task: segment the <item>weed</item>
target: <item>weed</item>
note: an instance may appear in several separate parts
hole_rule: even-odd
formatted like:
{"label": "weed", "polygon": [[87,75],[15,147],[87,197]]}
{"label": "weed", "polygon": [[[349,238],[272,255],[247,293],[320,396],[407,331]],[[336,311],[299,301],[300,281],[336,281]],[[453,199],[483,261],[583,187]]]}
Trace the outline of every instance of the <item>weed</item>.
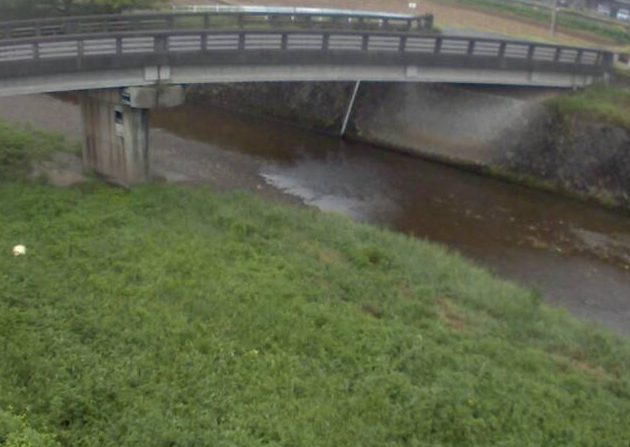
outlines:
{"label": "weed", "polygon": [[[266,445],[325,446],[439,445],[444,446],[625,445],[630,437],[630,348],[628,341],[590,327],[540,302],[536,295],[496,278],[457,255],[422,241],[319,212],[273,205],[243,194],[219,195],[205,189],[155,185],[124,191],[94,182],[78,188],[57,189],[40,184],[4,179],[0,193],[0,446],[139,446]],[[29,153],[34,136],[4,128],[0,135],[0,153],[7,154],[6,147],[21,148],[2,160],[25,171],[27,160],[50,150],[43,145]],[[27,255],[14,258],[10,248],[18,242],[27,245]]]}
{"label": "weed", "polygon": [[630,88],[626,87],[613,87],[596,85],[569,95],[564,95],[553,98],[549,101],[549,105],[562,115],[577,115],[582,116],[602,122],[608,123],[630,129]]}

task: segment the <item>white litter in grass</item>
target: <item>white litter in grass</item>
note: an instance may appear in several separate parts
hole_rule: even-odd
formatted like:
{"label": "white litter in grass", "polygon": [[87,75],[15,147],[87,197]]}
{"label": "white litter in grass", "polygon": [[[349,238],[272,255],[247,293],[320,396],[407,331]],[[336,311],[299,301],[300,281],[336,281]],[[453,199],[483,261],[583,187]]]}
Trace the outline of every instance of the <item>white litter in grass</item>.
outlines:
{"label": "white litter in grass", "polygon": [[15,246],[14,246],[12,251],[14,256],[18,256],[25,255],[26,253],[26,247],[23,245],[17,245]]}

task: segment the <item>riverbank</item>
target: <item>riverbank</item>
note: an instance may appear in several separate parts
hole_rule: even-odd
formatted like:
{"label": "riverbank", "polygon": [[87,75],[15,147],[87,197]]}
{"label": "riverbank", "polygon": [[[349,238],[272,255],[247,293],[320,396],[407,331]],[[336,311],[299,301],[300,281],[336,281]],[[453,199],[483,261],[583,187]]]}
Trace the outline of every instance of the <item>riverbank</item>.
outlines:
{"label": "riverbank", "polygon": [[627,74],[622,71],[615,75],[620,78],[617,86],[595,86],[567,95],[558,96],[549,101],[549,105],[557,112],[569,118],[573,117],[618,127],[630,131],[630,86],[624,78]]}
{"label": "riverbank", "polygon": [[[0,350],[1,437],[10,445],[26,438],[43,445],[182,445],[186,444],[371,445],[418,443],[429,445],[521,445],[600,443],[621,444],[630,434],[623,421],[630,408],[630,343],[590,327],[542,303],[540,296],[495,278],[444,248],[325,213],[276,205],[242,194],[219,195],[203,187],[147,186],[127,192],[92,181],[64,190],[16,179],[1,183],[0,256],[0,328],[6,349]],[[0,134],[0,150],[35,147],[25,134],[19,143]],[[26,256],[13,257],[9,249],[18,242],[27,246]]]}
{"label": "riverbank", "polygon": [[559,95],[547,99],[524,133],[526,138],[506,148],[505,152],[493,160],[489,172],[515,181],[593,201],[607,207],[616,208],[627,214],[630,209],[630,104],[630,90],[626,85],[608,86],[596,85],[573,93]]}
{"label": "riverbank", "polygon": [[362,82],[349,111],[354,83],[312,83],[250,83],[195,86],[190,88],[189,100],[210,107],[219,106],[234,111],[266,118],[270,117],[306,128],[339,136],[346,113],[348,117],[344,138],[384,147],[480,173],[598,203],[607,207],[630,211],[630,154],[627,149],[630,144],[630,104],[628,100],[628,86],[594,86],[575,93],[555,89],[539,89],[496,86]]}
{"label": "riverbank", "polygon": [[[365,144],[345,141],[268,120],[262,120],[189,103],[181,107],[154,111],[151,120],[151,166],[159,181],[207,186],[221,192],[246,191],[277,203],[302,204],[325,211],[333,211],[361,222],[367,222],[442,244],[463,254],[503,277],[538,290],[547,302],[565,308],[578,317],[601,324],[622,334],[630,334],[630,227],[628,218],[596,206],[474,174]],[[73,102],[45,96],[3,98],[0,102],[0,114],[17,125],[24,122],[32,127],[62,133],[71,141],[81,141],[81,123],[79,111]]]}

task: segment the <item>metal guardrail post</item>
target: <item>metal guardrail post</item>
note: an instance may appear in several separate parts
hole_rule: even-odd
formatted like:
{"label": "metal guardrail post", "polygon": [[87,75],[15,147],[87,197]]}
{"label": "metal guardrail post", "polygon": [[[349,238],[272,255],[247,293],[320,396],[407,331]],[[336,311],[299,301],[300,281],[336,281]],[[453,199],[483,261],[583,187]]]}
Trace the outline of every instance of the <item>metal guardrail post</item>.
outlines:
{"label": "metal guardrail post", "polygon": [[406,36],[402,36],[400,37],[399,46],[399,52],[405,52],[408,37]]}
{"label": "metal guardrail post", "polygon": [[530,62],[533,58],[535,49],[535,45],[533,44],[529,44],[528,47],[527,58]]}
{"label": "metal guardrail post", "polygon": [[555,50],[554,54],[554,58],[553,59],[554,63],[558,63],[559,62],[562,50],[562,48],[561,47],[557,47]]}
{"label": "metal guardrail post", "polygon": [[473,55],[476,41],[473,39],[471,39],[468,43],[467,51],[467,55],[470,57]]}
{"label": "metal guardrail post", "polygon": [[328,33],[324,33],[322,39],[322,50],[324,51],[328,51],[329,49],[330,38],[330,34]]}
{"label": "metal guardrail post", "polygon": [[201,43],[200,41],[201,46],[201,50],[203,53],[207,52],[207,49],[208,35],[205,31],[201,36]]}
{"label": "metal guardrail post", "polygon": [[244,32],[240,32],[238,36],[238,50],[241,51],[245,50],[245,45],[246,33]]}
{"label": "metal guardrail post", "polygon": [[117,38],[116,36],[116,55],[121,56],[123,55],[123,48],[122,41],[122,37],[118,36]]}
{"label": "metal guardrail post", "polygon": [[501,42],[499,46],[498,56],[499,60],[503,60],[505,56],[506,46],[506,42]]}
{"label": "metal guardrail post", "polygon": [[84,55],[84,41],[81,39],[77,41],[77,68],[81,68]]}
{"label": "metal guardrail post", "polygon": [[438,55],[441,53],[442,41],[442,37],[437,37],[435,41],[434,50],[434,55]]}
{"label": "metal guardrail post", "polygon": [[32,48],[33,58],[34,60],[38,60],[40,58],[39,49],[39,45],[37,42],[33,42],[35,43],[32,43]]}
{"label": "metal guardrail post", "polygon": [[285,51],[288,49],[288,34],[285,32],[283,32],[281,36],[281,48],[284,52]]}
{"label": "metal guardrail post", "polygon": [[168,41],[169,37],[165,35],[156,35],[154,38],[154,53],[158,56],[159,64],[163,64],[166,63],[167,58],[169,50]]}
{"label": "metal guardrail post", "polygon": [[362,51],[368,51],[369,43],[369,36],[368,34],[364,34],[360,37],[362,37],[362,43],[361,47]]}

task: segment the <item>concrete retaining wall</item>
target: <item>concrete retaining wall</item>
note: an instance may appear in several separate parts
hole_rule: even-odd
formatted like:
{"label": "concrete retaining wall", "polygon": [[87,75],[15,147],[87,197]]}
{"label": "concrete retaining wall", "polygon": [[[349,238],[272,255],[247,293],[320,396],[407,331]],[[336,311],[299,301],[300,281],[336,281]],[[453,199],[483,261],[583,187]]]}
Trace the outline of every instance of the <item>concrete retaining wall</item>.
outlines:
{"label": "concrete retaining wall", "polygon": [[[550,187],[586,198],[590,198],[630,209],[630,131],[609,125],[585,122],[561,116],[546,106],[545,99],[558,91],[509,88],[459,87],[450,85],[406,83],[363,83],[357,97],[346,137],[462,166],[473,166],[479,170]],[[339,134],[354,85],[347,83],[262,83],[258,84],[229,84],[195,88],[189,96],[195,100],[265,117],[271,117],[304,127]]]}
{"label": "concrete retaining wall", "polygon": [[538,118],[530,127],[531,142],[521,141],[496,157],[492,162],[492,166],[497,167],[505,173],[526,176],[526,180],[543,181],[551,186],[581,197],[594,199],[605,204],[630,209],[630,130],[609,124],[587,121],[573,117],[563,116],[549,109],[545,115]]}
{"label": "concrete retaining wall", "polygon": [[192,101],[207,103],[234,111],[279,120],[314,130],[328,132],[334,134],[338,133],[342,125],[345,109],[352,93],[354,83],[342,82],[289,82],[283,83],[270,82],[266,83],[218,84],[197,85],[189,88],[188,99]]}
{"label": "concrete retaining wall", "polygon": [[522,91],[512,89],[497,90],[466,89],[444,85],[410,84],[366,84],[358,96],[350,134],[364,141],[390,146],[455,163],[470,164],[482,166],[491,164],[497,154],[516,143],[515,139],[523,137],[531,123],[541,111],[541,93],[537,92],[536,96],[524,98]]}

